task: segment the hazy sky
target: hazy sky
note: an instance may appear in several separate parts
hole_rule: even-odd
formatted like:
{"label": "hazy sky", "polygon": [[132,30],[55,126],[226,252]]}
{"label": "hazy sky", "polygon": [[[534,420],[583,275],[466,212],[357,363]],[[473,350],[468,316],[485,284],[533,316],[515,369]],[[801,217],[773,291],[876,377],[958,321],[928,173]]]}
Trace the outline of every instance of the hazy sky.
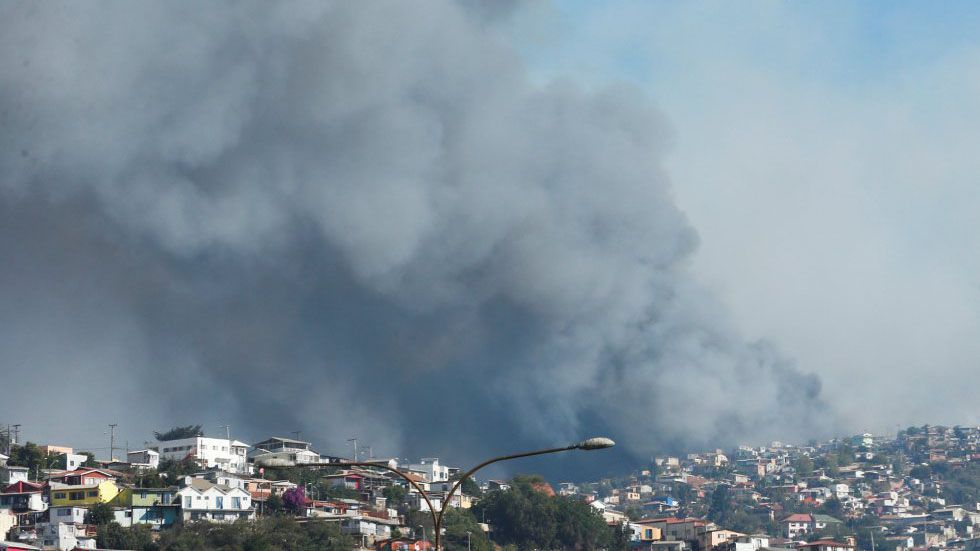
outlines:
{"label": "hazy sky", "polygon": [[438,455],[464,463],[495,452],[550,445],[602,433],[620,441],[617,451],[587,465],[573,458],[531,465],[570,472],[633,464],[658,451],[779,439],[796,440],[915,422],[980,423],[973,402],[980,354],[976,158],[980,52],[972,36],[972,6],[950,6],[940,19],[926,5],[890,7],[795,3],[715,4],[433,1],[424,8],[402,2],[193,3],[4,3],[0,9],[0,368],[4,382],[42,390],[7,395],[0,405],[0,421],[21,423],[30,439],[104,448],[106,424],[119,422],[119,439],[133,447],[173,424],[201,423],[215,435],[226,422],[245,441],[300,430],[325,453],[344,453],[351,435],[381,454]]}

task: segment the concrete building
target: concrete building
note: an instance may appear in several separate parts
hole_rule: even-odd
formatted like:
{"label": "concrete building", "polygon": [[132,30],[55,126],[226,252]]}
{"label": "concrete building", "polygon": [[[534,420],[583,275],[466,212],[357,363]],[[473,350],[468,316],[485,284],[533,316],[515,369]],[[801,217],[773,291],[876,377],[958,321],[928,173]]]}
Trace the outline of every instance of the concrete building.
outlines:
{"label": "concrete building", "polygon": [[155,469],[159,467],[160,455],[157,451],[149,449],[133,451],[127,453],[127,462],[134,466],[150,468]]}
{"label": "concrete building", "polygon": [[250,446],[242,442],[235,440],[199,436],[187,438],[161,442],[159,448],[160,459],[179,461],[187,459],[196,461],[204,468],[219,468],[232,473],[241,474],[250,474],[251,470],[247,461],[247,451]]}
{"label": "concrete building", "polygon": [[439,464],[439,458],[422,458],[418,464],[410,464],[408,470],[419,474],[428,482],[437,482],[450,480],[450,468]]}
{"label": "concrete building", "polygon": [[248,455],[256,465],[265,466],[288,465],[303,465],[323,463],[328,461],[322,460],[320,454],[310,449],[311,443],[298,440],[280,437],[273,437],[266,440],[256,443]]}

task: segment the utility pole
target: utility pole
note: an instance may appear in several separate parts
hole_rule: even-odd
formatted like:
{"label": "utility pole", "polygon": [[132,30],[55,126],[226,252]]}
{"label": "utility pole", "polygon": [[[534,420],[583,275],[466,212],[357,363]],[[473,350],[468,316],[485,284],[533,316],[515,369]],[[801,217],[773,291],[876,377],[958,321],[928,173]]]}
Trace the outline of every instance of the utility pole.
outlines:
{"label": "utility pole", "polygon": [[358,461],[357,446],[357,442],[358,440],[356,436],[354,437],[350,438],[346,441],[354,443],[353,444],[353,455],[354,461]]}
{"label": "utility pole", "polygon": [[114,433],[115,429],[118,425],[117,423],[113,423],[108,425],[110,429],[110,439],[109,458],[110,463],[115,459],[114,456]]}
{"label": "utility pole", "polygon": [[13,427],[14,433],[13,444],[19,444],[20,440],[19,439],[19,429],[21,426],[21,424],[14,424]]}
{"label": "utility pole", "polygon": [[[225,429],[226,435],[226,439],[228,443],[228,450],[229,458],[233,458],[235,455],[233,449],[232,441],[230,435],[230,425],[228,424],[222,425]],[[237,464],[235,467],[236,471],[238,470]],[[229,461],[229,465],[231,465],[231,461]]]}

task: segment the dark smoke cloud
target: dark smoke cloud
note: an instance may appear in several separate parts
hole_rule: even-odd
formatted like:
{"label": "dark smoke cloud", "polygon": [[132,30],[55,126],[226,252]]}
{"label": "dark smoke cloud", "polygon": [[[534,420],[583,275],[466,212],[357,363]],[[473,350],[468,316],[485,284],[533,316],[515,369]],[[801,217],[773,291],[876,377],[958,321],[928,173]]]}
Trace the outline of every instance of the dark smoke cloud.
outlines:
{"label": "dark smoke cloud", "polygon": [[[354,433],[381,453],[441,454],[462,462],[496,451],[561,442],[604,431],[621,442],[620,459],[637,459],[657,449],[819,433],[826,425],[818,380],[797,370],[767,344],[745,344],[717,304],[688,276],[686,265],[698,237],[675,205],[660,160],[671,138],[667,126],[645,98],[628,88],[588,93],[565,81],[538,88],[527,79],[519,59],[486,28],[493,15],[451,3],[366,2],[254,3],[5,3],[0,9],[0,259],[0,365],[4,380],[36,385],[52,398],[32,420],[48,439],[98,440],[103,423],[117,419],[134,439],[179,422],[230,423],[251,438],[300,429],[327,451],[338,453]],[[30,409],[37,399],[28,395],[6,401],[5,416]],[[92,399],[65,399],[79,388],[93,394]]]}

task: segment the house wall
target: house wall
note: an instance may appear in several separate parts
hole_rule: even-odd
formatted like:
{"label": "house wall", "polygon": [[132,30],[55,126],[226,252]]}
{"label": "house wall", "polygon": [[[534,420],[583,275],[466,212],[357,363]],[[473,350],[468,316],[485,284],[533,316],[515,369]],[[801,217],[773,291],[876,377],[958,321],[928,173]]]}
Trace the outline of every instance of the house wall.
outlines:
{"label": "house wall", "polygon": [[[50,491],[50,506],[55,507],[75,505],[93,505],[99,503],[108,503],[114,499],[119,493],[119,489],[112,480],[103,480],[99,485],[80,487],[54,488]],[[78,491],[82,493],[81,497],[77,496]]]}
{"label": "house wall", "polygon": [[130,489],[128,488],[121,491],[117,502],[126,505],[134,507],[149,507],[157,505],[168,505],[173,502],[174,504],[178,491],[174,488],[162,490],[163,489],[146,489],[136,488]]}
{"label": "house wall", "polygon": [[[196,512],[200,516],[207,516],[212,513],[220,513],[221,515],[243,511],[250,511],[252,506],[250,494],[240,489],[232,489],[226,493],[216,488],[211,488],[202,492],[190,487],[181,489],[178,493],[180,499],[179,503],[183,511],[185,519],[193,519]],[[189,503],[186,498],[190,498]]]}
{"label": "house wall", "polygon": [[134,506],[132,509],[132,520],[133,524],[143,524],[161,526],[169,526],[174,524],[178,521],[180,509],[176,506]]}
{"label": "house wall", "polygon": [[203,437],[190,438],[161,442],[159,446],[160,450],[160,459],[181,460],[187,457],[193,457],[197,459],[207,468],[220,467],[234,473],[244,473],[249,471],[246,459],[246,448],[232,445],[227,439]]}
{"label": "house wall", "polygon": [[417,464],[410,464],[409,471],[418,472],[429,482],[449,481],[449,468],[445,466],[440,465],[438,458],[424,458]]}
{"label": "house wall", "polygon": [[13,527],[17,525],[17,517],[10,510],[2,509],[0,512],[0,537],[5,536]]}
{"label": "house wall", "polygon": [[52,507],[49,512],[49,518],[51,523],[84,523],[85,517],[87,511],[85,508],[73,506],[69,506],[65,507]]}

